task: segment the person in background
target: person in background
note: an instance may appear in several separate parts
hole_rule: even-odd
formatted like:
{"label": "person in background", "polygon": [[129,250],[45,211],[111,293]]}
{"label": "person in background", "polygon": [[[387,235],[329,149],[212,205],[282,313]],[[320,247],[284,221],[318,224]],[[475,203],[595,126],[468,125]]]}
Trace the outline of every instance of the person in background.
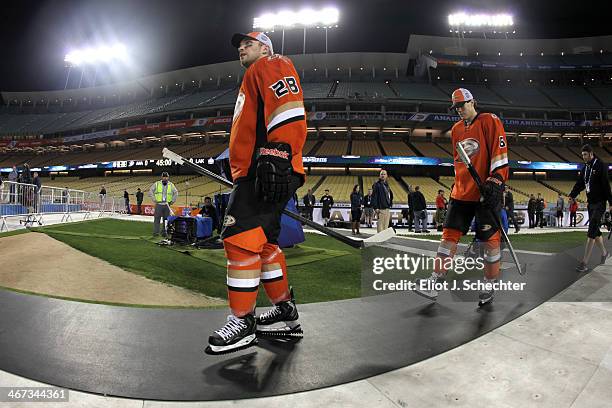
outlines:
{"label": "person in background", "polygon": [[507,219],[512,221],[515,227],[515,233],[518,233],[520,231],[520,227],[514,215],[514,204],[513,195],[511,191],[509,190],[507,186],[504,186],[504,190],[503,203],[506,214]]}
{"label": "person in background", "polygon": [[388,228],[391,220],[390,209],[393,204],[393,193],[387,182],[388,176],[387,171],[383,169],[380,172],[378,181],[373,184],[372,205],[378,217],[377,226],[377,232],[380,232]]}
{"label": "person in background", "polygon": [[67,204],[68,202],[68,187],[64,186],[66,187],[62,190],[62,204]]}
{"label": "person in background", "polygon": [[29,164],[28,163],[24,163],[23,168],[23,170],[21,174],[21,178],[20,182],[26,184],[32,184],[32,176]]}
{"label": "person in background", "polygon": [[153,235],[156,236],[160,234],[160,220],[162,221],[161,234],[164,238],[166,235],[166,221],[170,214],[170,206],[174,204],[178,198],[178,191],[173,183],[169,179],[169,174],[163,171],[161,180],[159,180],[152,184],[149,190],[149,196],[155,204],[154,219],[154,226]]}
{"label": "person in background", "polygon": [[131,215],[130,202],[129,193],[126,191],[128,190],[124,190],[123,198],[124,198],[125,205],[127,214],[130,215]]}
{"label": "person in background", "polygon": [[576,218],[578,207],[578,203],[576,199],[570,197],[569,200],[569,226],[572,227],[576,227]]}
{"label": "person in background", "polygon": [[39,198],[41,190],[42,190],[42,183],[39,176],[38,172],[34,172],[33,175],[32,184],[34,184],[35,185],[33,194],[32,201],[35,211],[35,212],[38,211]]}
{"label": "person in background", "polygon": [[140,188],[138,188],[136,193],[137,207],[137,213],[140,215],[142,215],[142,206],[144,195]]}
{"label": "person in background", "polygon": [[320,202],[322,205],[322,217],[324,221],[324,225],[327,225],[330,219],[331,212],[331,208],[334,204],[334,200],[333,198],[329,193],[329,189],[325,189],[325,194],[321,197]]}
{"label": "person in background", "polygon": [[11,171],[8,176],[8,181],[11,182],[9,189],[9,200],[12,204],[13,203],[17,202],[16,192],[17,190],[16,185],[11,183],[17,183],[17,182],[19,178],[19,174],[15,165],[13,165]]}
{"label": "person in background", "polygon": [[210,217],[212,220],[212,229],[220,233],[220,227],[219,220],[216,209],[213,205],[211,197],[205,197],[204,204],[199,213],[201,215],[204,217]]}
{"label": "person in background", "polygon": [[536,208],[535,206],[536,213],[536,217],[535,226],[539,226],[540,228],[544,228],[544,211],[546,207],[546,205],[545,200],[541,197],[541,193],[538,193],[536,201]]}
{"label": "person in background", "polygon": [[[32,176],[30,168],[28,163],[24,163],[23,167],[23,171],[21,172],[19,182],[25,184],[32,184]],[[31,207],[33,203],[33,193],[29,187],[23,186],[22,200],[22,204],[26,207]]]}
{"label": "person in background", "polygon": [[372,190],[368,188],[368,194],[364,197],[363,202],[363,206],[365,219],[365,223],[368,228],[372,228],[372,220],[374,212],[373,208],[372,207]]}
{"label": "person in background", "polygon": [[444,190],[439,189],[436,199],[436,211],[434,219],[435,226],[438,231],[442,231],[448,202],[444,196]]}
{"label": "person in background", "polygon": [[99,194],[100,200],[100,204],[101,210],[104,210],[104,205],[106,200],[106,196],[107,192],[106,191],[105,186],[102,186]]}
{"label": "person in background", "polygon": [[557,227],[563,227],[563,219],[564,205],[565,205],[563,197],[561,193],[559,193],[558,198],[556,204],[556,213]]}
{"label": "person in background", "polygon": [[427,233],[431,232],[427,229],[427,207],[426,200],[424,196],[420,191],[420,186],[415,186],[412,195],[413,210],[415,219],[415,233]]}
{"label": "person in background", "polygon": [[363,197],[360,191],[359,185],[355,185],[350,196],[351,208],[351,223],[352,235],[361,235],[359,230],[362,211]]}
{"label": "person in background", "polygon": [[581,169],[578,179],[569,195],[571,198],[575,199],[581,191],[586,190],[587,200],[587,206],[589,217],[589,225],[588,229],[584,255],[582,259],[576,268],[576,272],[583,273],[588,271],[588,264],[594,245],[597,244],[601,251],[601,257],[600,264],[603,264],[610,255],[609,251],[605,247],[600,229],[602,218],[606,210],[606,203],[612,208],[612,193],[609,181],[608,172],[608,165],[595,155],[592,148],[588,143],[582,147],[581,154],[586,165]]}
{"label": "person in background", "polygon": [[408,206],[407,210],[408,216],[408,227],[409,231],[412,231],[415,217],[414,216],[414,208],[412,199],[412,195],[413,191],[412,186],[408,185],[407,204]]}
{"label": "person in background", "polygon": [[305,194],[303,198],[303,203],[305,207],[305,213],[307,217],[309,220],[313,220],[313,210],[316,203],[316,198],[313,194],[311,189],[309,189],[308,188],[306,196]]}
{"label": "person in background", "polygon": [[536,200],[533,194],[531,194],[528,203],[527,209],[529,222],[529,227],[527,228],[535,228],[536,223],[535,223],[536,201]]}

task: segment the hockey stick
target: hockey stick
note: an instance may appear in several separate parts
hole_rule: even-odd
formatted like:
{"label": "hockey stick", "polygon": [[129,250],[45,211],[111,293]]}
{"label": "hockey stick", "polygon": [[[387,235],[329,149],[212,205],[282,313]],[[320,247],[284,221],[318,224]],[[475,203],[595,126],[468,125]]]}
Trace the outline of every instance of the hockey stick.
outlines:
{"label": "hockey stick", "polygon": [[174,212],[168,203],[166,201],[166,204],[169,210],[171,216],[174,216],[175,214]]}
{"label": "hockey stick", "polygon": [[[333,230],[319,224],[291,211],[284,209],[282,213],[314,229],[340,241],[354,248],[362,248],[380,243],[391,238],[396,234],[391,227],[364,240],[355,240],[345,236]],[[198,173],[204,176],[211,178],[219,183],[228,187],[232,187],[233,183],[221,176],[197,164],[191,162],[165,147],[162,152],[163,157],[169,159],[178,164],[186,166]]]}
{"label": "hockey stick", "polygon": [[[504,241],[506,242],[510,253],[520,275],[524,275],[527,270],[522,268],[510,241],[497,216],[492,209],[488,209],[492,218],[496,222],[496,227],[500,232]],[[456,147],[460,159],[466,166],[470,174],[480,191],[483,183],[479,175],[473,166],[470,159],[463,146],[460,142],[457,142]]]}

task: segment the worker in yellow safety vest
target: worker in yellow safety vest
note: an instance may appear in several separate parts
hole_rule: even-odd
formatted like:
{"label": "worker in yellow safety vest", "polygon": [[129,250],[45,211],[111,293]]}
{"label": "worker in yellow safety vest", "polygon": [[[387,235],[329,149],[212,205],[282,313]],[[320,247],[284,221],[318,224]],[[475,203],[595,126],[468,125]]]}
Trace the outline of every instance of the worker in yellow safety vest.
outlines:
{"label": "worker in yellow safety vest", "polygon": [[150,186],[149,193],[149,197],[155,202],[154,219],[154,230],[153,235],[158,236],[160,232],[160,220],[163,220],[162,224],[161,235],[165,237],[167,234],[166,223],[167,219],[170,215],[170,206],[176,202],[178,198],[178,191],[173,183],[169,181],[169,174],[163,171],[161,180],[157,181]]}

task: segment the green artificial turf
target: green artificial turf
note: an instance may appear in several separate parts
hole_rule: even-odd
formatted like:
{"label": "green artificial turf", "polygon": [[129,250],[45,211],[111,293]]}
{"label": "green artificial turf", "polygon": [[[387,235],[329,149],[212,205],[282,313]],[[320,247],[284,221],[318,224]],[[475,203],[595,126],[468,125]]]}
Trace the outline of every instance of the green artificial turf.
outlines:
{"label": "green artificial turf", "polygon": [[[222,298],[227,298],[225,261],[222,250],[199,250],[186,254],[176,250],[181,247],[166,248],[160,246],[148,239],[152,228],[150,223],[105,219],[74,224],[56,225],[38,230],[83,252],[107,261],[128,271],[159,281],[182,287],[211,296]],[[358,297],[360,293],[360,256],[359,251],[327,237],[314,234],[306,234],[308,240],[302,245],[284,250],[288,263],[291,267],[289,274],[290,284],[296,288],[296,295],[301,303],[317,302]],[[258,296],[258,305],[269,305],[263,287]]]}
{"label": "green artificial turf", "polygon": [[[107,261],[126,270],[154,280],[182,287],[214,297],[227,298],[225,260],[223,250],[195,250],[189,247],[161,247],[151,240],[152,223],[109,219],[92,221],[46,227],[36,229],[83,252]],[[294,287],[297,300],[301,303],[319,302],[361,297],[361,271],[368,263],[361,258],[370,251],[371,256],[395,256],[397,251],[381,247],[362,252],[326,236],[307,233],[305,242],[293,248],[285,249],[289,269],[289,282]],[[584,244],[586,235],[584,231],[530,235],[525,234],[509,235],[515,248],[543,252],[558,252]],[[428,276],[431,271],[424,269],[413,275],[398,274],[397,277],[411,279]],[[458,279],[480,277],[482,272],[477,270],[455,276]],[[264,306],[269,304],[262,285],[258,297],[258,306]],[[461,240],[467,243],[472,239],[468,236]]]}

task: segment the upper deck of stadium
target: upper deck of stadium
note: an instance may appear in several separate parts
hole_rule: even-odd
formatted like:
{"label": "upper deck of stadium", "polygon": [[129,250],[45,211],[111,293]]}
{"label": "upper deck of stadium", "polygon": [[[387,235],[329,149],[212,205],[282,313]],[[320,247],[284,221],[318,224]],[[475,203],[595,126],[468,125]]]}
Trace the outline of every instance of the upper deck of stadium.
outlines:
{"label": "upper deck of stadium", "polygon": [[[291,55],[301,77],[307,108],[310,112],[325,110],[446,112],[451,91],[459,85],[470,88],[482,107],[498,112],[502,116],[514,118],[572,119],[595,120],[607,119],[607,112],[612,110],[612,36],[551,40],[508,40],[418,36],[410,36],[406,53],[347,53]],[[62,134],[87,129],[105,127],[163,117],[178,118],[231,114],[236,95],[244,71],[237,60],[168,72],[117,84],[86,88],[29,92],[2,92],[2,106],[0,110],[0,135]]]}

